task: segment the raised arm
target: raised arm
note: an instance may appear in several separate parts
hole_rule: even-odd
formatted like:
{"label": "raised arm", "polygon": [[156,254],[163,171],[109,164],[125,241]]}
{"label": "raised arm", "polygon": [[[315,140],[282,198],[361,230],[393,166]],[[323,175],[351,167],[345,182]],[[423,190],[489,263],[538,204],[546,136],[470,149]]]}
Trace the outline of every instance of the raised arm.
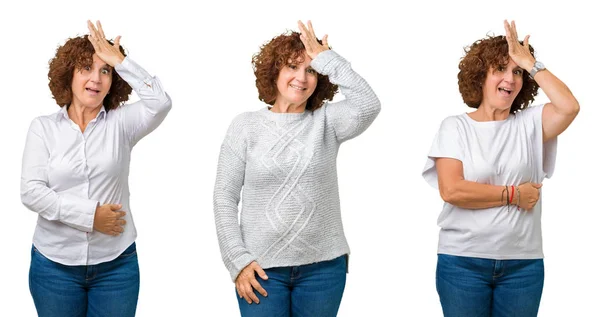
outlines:
{"label": "raised arm", "polygon": [[300,20],[298,24],[301,31],[301,39],[306,49],[307,54],[312,58],[311,65],[318,73],[328,76],[332,83],[338,85],[346,100],[327,105],[326,112],[327,120],[332,124],[338,141],[342,142],[357,136],[367,129],[377,116],[381,109],[380,101],[366,81],[352,69],[350,63],[333,51],[329,49],[326,34],[322,40],[322,45],[318,42],[310,21],[307,22],[308,28]]}
{"label": "raised arm", "polygon": [[[548,70],[544,69],[535,73],[534,78],[551,102],[544,106],[542,116],[543,142],[554,138],[561,134],[573,122],[579,111],[580,107],[578,102],[569,89],[564,83]],[[504,24],[507,40],[509,47],[509,56],[522,68],[528,71],[532,70],[536,61],[530,52],[528,43],[529,35],[526,36],[522,45],[518,42],[518,37],[514,20],[509,24],[505,19]]]}
{"label": "raised arm", "polygon": [[120,41],[120,36],[117,36],[112,46],[106,39],[102,27],[99,21],[97,23],[97,28],[88,20],[88,28],[91,34],[88,38],[94,47],[96,54],[104,61],[115,69],[120,77],[128,83],[140,98],[140,101],[119,108],[116,111],[120,117],[124,129],[132,144],[136,144],[139,140],[159,126],[166,116],[171,108],[172,104],[170,99],[164,90],[158,78],[152,76],[141,67],[128,57],[124,56],[119,49]]}

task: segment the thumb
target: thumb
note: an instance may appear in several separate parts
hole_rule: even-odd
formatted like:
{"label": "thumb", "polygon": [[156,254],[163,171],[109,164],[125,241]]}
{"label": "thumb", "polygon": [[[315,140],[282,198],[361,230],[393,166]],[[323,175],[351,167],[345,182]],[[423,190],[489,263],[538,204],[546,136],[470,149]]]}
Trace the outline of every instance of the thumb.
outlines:
{"label": "thumb", "polygon": [[114,41],[114,46],[117,48],[119,48],[120,44],[121,35],[120,37],[120,35],[116,37]]}
{"label": "thumb", "polygon": [[327,34],[323,36],[322,41],[323,46],[327,47],[328,48],[329,48],[328,41],[328,36]]}
{"label": "thumb", "polygon": [[527,35],[524,40],[523,42],[523,46],[526,48],[529,48],[529,37],[531,36]]}

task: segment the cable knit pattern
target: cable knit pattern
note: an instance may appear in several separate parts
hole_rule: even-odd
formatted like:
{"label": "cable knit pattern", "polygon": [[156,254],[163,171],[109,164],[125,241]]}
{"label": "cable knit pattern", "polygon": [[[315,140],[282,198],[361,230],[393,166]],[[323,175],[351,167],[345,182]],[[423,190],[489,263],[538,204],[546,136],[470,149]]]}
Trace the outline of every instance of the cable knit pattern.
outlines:
{"label": "cable knit pattern", "polygon": [[[345,100],[331,104],[326,104],[317,110],[300,113],[273,113],[266,108],[237,116],[231,124],[221,147],[214,193],[214,211],[218,238],[223,260],[234,281],[241,270],[252,261],[256,261],[264,268],[302,265],[322,261],[330,260],[350,252],[344,235],[341,217],[336,167],[339,144],[360,134],[373,122],[380,110],[380,102],[365,80],[352,70],[349,63],[336,53],[329,50],[321,53],[311,62],[311,66],[318,72],[329,76],[330,81],[340,87]],[[241,198],[242,204],[240,221],[238,223],[238,205]]]}

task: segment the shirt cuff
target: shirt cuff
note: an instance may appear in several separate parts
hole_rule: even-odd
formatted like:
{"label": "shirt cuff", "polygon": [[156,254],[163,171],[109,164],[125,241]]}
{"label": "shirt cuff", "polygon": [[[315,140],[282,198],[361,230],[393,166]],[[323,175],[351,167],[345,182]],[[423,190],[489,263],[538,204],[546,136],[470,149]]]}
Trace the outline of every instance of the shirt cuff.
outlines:
{"label": "shirt cuff", "polygon": [[137,91],[147,87],[151,88],[153,84],[154,77],[147,72],[140,66],[129,57],[127,55],[124,60],[120,64],[116,64],[114,68],[117,72],[127,83],[131,85],[133,89]]}
{"label": "shirt cuff", "polygon": [[71,227],[84,232],[92,232],[93,228],[95,213],[98,203],[98,201],[81,198],[74,195],[61,196],[60,212],[59,210],[60,221]]}
{"label": "shirt cuff", "polygon": [[319,74],[328,75],[330,74],[332,69],[334,69],[339,64],[348,63],[345,59],[338,54],[332,50],[327,50],[320,53],[311,61],[311,65]]}

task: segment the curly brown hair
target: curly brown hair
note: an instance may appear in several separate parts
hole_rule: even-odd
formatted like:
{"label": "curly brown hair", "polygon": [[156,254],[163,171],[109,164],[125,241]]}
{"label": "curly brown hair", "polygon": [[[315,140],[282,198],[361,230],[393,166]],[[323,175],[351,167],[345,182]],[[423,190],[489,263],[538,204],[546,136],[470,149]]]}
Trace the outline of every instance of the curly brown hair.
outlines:
{"label": "curly brown hair", "polygon": [[[272,106],[275,103],[277,95],[277,88],[275,84],[281,69],[287,65],[290,59],[293,61],[303,61],[305,48],[300,38],[300,33],[295,32],[281,34],[262,46],[259,52],[252,57],[252,62],[254,73],[256,77],[256,84],[259,94],[258,99]],[[326,100],[332,100],[335,94],[338,90],[338,86],[331,83],[327,75],[317,74],[317,85],[314,92],[307,101],[306,109],[313,111],[321,107]]]}
{"label": "curly brown hair", "polygon": [[[508,62],[509,57],[508,50],[508,45],[505,36],[489,36],[475,42],[470,46],[465,48],[465,55],[461,60],[459,64],[458,83],[460,92],[464,101],[469,107],[478,108],[483,98],[483,84],[486,79],[487,73],[490,68],[496,69],[500,66],[505,66]],[[527,108],[537,94],[539,86],[529,75],[527,71],[523,69],[523,86],[513,102],[510,109],[510,113],[514,113],[520,110]],[[534,50],[530,44],[529,49],[533,56]]]}
{"label": "curly brown hair", "polygon": [[[54,99],[59,106],[69,105],[71,103],[73,94],[71,88],[74,71],[93,64],[94,46],[88,41],[88,35],[82,36],[68,39],[65,44],[58,48],[54,57],[49,61],[48,84]],[[110,89],[103,102],[106,111],[117,108],[121,104],[127,101],[132,91],[131,86],[124,80],[113,69],[112,74],[112,83]],[[124,56],[127,56],[124,49],[121,45],[119,49]],[[109,39],[109,43],[114,44]]]}

